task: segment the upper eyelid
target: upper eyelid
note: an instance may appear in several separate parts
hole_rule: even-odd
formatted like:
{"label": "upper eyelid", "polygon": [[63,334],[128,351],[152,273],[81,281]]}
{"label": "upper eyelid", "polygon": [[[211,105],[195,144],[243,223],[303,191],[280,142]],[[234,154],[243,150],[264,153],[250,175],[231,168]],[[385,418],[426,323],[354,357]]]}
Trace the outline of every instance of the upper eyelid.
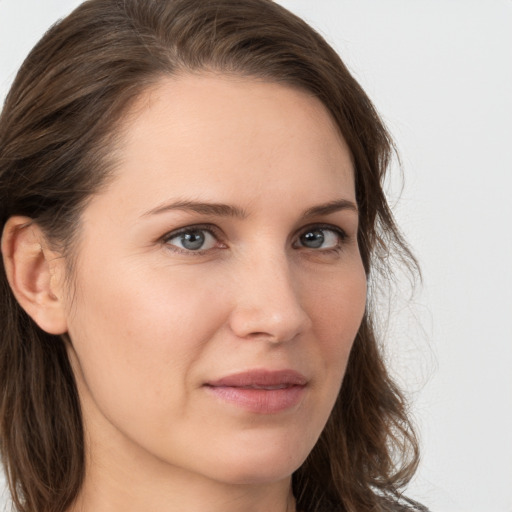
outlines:
{"label": "upper eyelid", "polygon": [[223,233],[217,226],[210,224],[193,224],[191,225],[187,225],[180,228],[177,228],[168,232],[161,237],[162,240],[166,241],[189,231],[206,231],[213,235],[217,238],[219,238],[219,233]]}
{"label": "upper eyelid", "polygon": [[314,223],[308,225],[301,228],[296,232],[295,236],[298,236],[311,230],[318,229],[332,230],[340,235],[345,238],[349,236],[346,229],[343,228],[334,224],[324,223]]}
{"label": "upper eyelid", "polygon": [[[220,233],[224,232],[219,227],[213,224],[205,223],[198,224],[192,224],[171,230],[164,234],[162,238],[167,238],[179,235],[184,232],[198,230],[202,230],[209,231],[214,234],[218,232]],[[345,229],[335,224],[318,222],[317,223],[313,223],[303,226],[295,231],[294,236],[295,236],[302,232],[313,229],[329,229],[347,234]]]}
{"label": "upper eyelid", "polygon": [[[219,233],[223,233],[222,229],[213,224],[205,223],[200,223],[198,224],[192,224],[171,230],[164,234],[162,238],[167,238],[179,235],[181,233],[196,230],[202,230],[209,231],[214,234]],[[335,224],[322,222],[315,222],[301,227],[295,231],[294,236],[309,229],[331,229],[335,231],[341,232],[347,236],[347,233],[345,229]]]}

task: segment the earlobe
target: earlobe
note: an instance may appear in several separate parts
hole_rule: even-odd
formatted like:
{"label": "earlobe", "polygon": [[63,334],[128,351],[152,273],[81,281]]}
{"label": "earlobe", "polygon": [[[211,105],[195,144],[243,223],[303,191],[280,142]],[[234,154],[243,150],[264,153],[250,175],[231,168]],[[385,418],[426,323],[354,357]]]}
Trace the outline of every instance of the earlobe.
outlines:
{"label": "earlobe", "polygon": [[29,217],[14,216],[7,221],[2,234],[1,248],[7,279],[16,298],[22,307],[41,329],[51,334],[58,335],[67,332],[67,324],[65,311],[63,282],[64,272],[64,263],[60,255],[49,248],[42,230]]}

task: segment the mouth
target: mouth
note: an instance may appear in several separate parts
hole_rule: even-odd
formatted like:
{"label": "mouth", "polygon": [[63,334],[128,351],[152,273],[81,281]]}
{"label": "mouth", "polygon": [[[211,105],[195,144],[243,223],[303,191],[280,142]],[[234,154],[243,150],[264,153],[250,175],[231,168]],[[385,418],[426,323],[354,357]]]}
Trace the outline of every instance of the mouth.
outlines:
{"label": "mouth", "polygon": [[266,370],[255,370],[231,375],[212,381],[207,382],[204,386],[207,391],[223,402],[252,413],[261,414],[274,414],[291,409],[298,405],[304,396],[308,381],[305,376],[293,370],[270,371]]}

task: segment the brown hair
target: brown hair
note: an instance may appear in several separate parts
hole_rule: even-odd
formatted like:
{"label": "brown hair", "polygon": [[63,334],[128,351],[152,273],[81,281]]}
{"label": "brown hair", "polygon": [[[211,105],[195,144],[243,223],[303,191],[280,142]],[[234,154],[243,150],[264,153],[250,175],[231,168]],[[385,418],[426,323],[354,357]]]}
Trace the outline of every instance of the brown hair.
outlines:
{"label": "brown hair", "polygon": [[[332,49],[309,25],[270,0],[88,0],[62,21],[50,29],[25,60],[8,95],[0,119],[0,227],[13,215],[28,215],[66,255],[71,255],[74,237],[79,230],[81,212],[88,198],[100,189],[110,175],[116,129],[132,101],[160,77],[182,72],[208,70],[244,75],[301,88],[317,96],[329,110],[351,150],[355,166],[356,196],[360,211],[359,246],[368,277],[386,268],[388,255],[396,251],[407,264],[416,265],[395,224],[381,186],[393,148],[388,134],[367,96]],[[0,419],[1,451],[15,507],[22,512],[64,512],[76,497],[84,477],[84,443],[79,399],[66,352],[65,339],[42,332],[15,301],[2,265],[0,276]],[[385,369],[368,307],[352,350],[342,388],[329,421],[311,455],[292,477],[299,510],[313,512],[328,507],[349,512],[401,510],[400,491],[416,470],[419,448],[408,418],[405,401]]]}

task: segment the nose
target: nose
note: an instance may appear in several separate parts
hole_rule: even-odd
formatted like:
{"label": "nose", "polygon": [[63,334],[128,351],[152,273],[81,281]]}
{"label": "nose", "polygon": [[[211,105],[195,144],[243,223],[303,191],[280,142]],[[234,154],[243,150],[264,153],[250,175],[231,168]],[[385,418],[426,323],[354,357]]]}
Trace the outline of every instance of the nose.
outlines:
{"label": "nose", "polygon": [[300,284],[291,271],[290,265],[285,256],[278,257],[268,255],[254,258],[249,262],[242,264],[232,277],[235,290],[234,297],[234,302],[229,321],[231,330],[237,337],[245,339],[264,339],[272,343],[280,343],[292,340],[311,327],[311,320],[307,312],[302,306],[300,298]]}

